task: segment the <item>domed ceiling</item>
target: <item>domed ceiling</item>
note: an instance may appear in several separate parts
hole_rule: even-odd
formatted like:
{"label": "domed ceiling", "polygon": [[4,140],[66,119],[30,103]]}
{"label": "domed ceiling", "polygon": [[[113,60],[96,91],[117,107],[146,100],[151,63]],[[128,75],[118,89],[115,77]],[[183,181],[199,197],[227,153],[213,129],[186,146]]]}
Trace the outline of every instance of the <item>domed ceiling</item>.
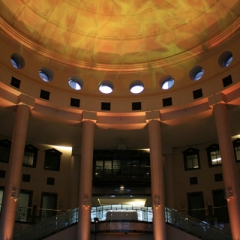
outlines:
{"label": "domed ceiling", "polygon": [[240,2],[236,0],[205,0],[201,1],[193,0],[176,1],[172,0],[100,0],[96,1],[82,0],[43,0],[39,1],[27,0],[2,0],[1,13],[6,31],[22,44],[46,56],[71,65],[87,68],[109,70],[120,69],[127,71],[141,70],[150,67],[158,67],[192,57],[218,44],[228,36],[234,27],[234,23],[239,17]]}

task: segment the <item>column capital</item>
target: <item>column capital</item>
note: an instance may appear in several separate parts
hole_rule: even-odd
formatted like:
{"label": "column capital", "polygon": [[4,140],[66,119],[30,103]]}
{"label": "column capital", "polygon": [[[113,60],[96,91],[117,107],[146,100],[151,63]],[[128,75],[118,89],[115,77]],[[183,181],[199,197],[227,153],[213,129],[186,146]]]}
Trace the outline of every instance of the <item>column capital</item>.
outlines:
{"label": "column capital", "polygon": [[208,99],[208,103],[211,109],[212,108],[215,107],[213,106],[220,103],[225,104],[226,104],[226,102],[225,95],[221,92],[219,93],[218,93],[214,95],[209,97]]}
{"label": "column capital", "polygon": [[149,111],[151,112],[146,112],[146,121],[148,122],[152,120],[162,121],[161,120],[161,118],[160,111]]}
{"label": "column capital", "polygon": [[18,105],[26,105],[30,107],[30,109],[33,109],[35,105],[35,99],[26,95],[22,94],[21,93],[18,97]]}
{"label": "column capital", "polygon": [[82,122],[85,121],[91,121],[95,123],[97,122],[97,114],[98,113],[94,112],[83,111],[82,114]]}

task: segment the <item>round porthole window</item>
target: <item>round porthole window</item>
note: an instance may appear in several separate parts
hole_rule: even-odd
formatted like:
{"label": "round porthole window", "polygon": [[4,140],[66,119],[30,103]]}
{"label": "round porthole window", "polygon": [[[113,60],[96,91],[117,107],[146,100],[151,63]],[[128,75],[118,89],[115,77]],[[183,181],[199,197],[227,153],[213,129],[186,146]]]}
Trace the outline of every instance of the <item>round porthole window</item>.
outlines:
{"label": "round porthole window", "polygon": [[105,94],[109,94],[113,92],[113,84],[109,81],[106,80],[104,81],[99,84],[99,91]]}
{"label": "round porthole window", "polygon": [[22,56],[16,53],[14,53],[13,55],[12,53],[10,60],[13,67],[17,69],[21,69],[25,66],[25,62]]}
{"label": "round porthole window", "polygon": [[196,66],[190,71],[189,75],[192,80],[197,81],[201,79],[203,77],[204,73],[204,69],[200,66]]}
{"label": "round porthole window", "polygon": [[48,68],[45,68],[45,67],[39,70],[39,76],[43,81],[48,82],[52,81],[54,75],[52,71]]}
{"label": "round porthole window", "polygon": [[227,52],[222,53],[220,57],[219,56],[219,60],[218,62],[221,67],[228,67],[231,63],[233,60],[233,56],[231,52],[229,51],[225,51]]}
{"label": "round porthole window", "polygon": [[171,88],[174,84],[174,80],[171,76],[167,76],[165,77],[160,80],[160,84],[163,90],[167,90]]}
{"label": "round porthole window", "polygon": [[132,82],[130,86],[130,92],[134,94],[138,94],[142,92],[144,90],[144,86],[142,82],[139,80],[135,80],[137,81]]}
{"label": "round porthole window", "polygon": [[81,90],[83,85],[83,82],[81,78],[74,76],[75,77],[70,77],[68,83],[71,88],[75,90]]}

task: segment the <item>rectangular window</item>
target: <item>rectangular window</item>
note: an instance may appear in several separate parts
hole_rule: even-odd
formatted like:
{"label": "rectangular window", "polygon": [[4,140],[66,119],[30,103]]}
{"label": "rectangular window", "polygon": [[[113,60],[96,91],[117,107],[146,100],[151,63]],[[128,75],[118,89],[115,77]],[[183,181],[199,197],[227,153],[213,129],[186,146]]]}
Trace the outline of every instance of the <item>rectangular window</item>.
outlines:
{"label": "rectangular window", "polygon": [[0,144],[0,162],[8,163],[9,161],[10,151],[10,147],[6,146],[1,146]]}
{"label": "rectangular window", "polygon": [[211,160],[211,164],[214,165],[221,165],[221,158],[220,151],[218,150],[214,151],[212,151],[210,152]]}
{"label": "rectangular window", "polygon": [[240,161],[240,146],[235,146],[234,150],[235,150],[236,157],[236,161]]}
{"label": "rectangular window", "polygon": [[208,158],[209,164],[210,167],[219,166],[221,166],[222,162],[221,163],[221,158],[219,146],[218,144],[213,144],[206,149],[207,151]]}
{"label": "rectangular window", "polygon": [[61,154],[63,154],[55,149],[49,149],[51,150],[46,150],[45,153],[45,160],[44,169],[48,170],[59,171],[60,171],[60,166]]}
{"label": "rectangular window", "polygon": [[186,164],[188,169],[194,169],[199,168],[198,162],[198,158],[197,154],[192,154],[194,155],[190,155],[186,156]]}
{"label": "rectangular window", "polygon": [[23,166],[27,167],[31,167],[35,168],[36,166],[37,155],[38,149],[32,145],[26,145],[25,148],[23,159]]}
{"label": "rectangular window", "polygon": [[33,166],[34,162],[34,153],[33,152],[29,152],[25,151],[24,154],[23,160],[23,164],[29,166]]}
{"label": "rectangular window", "polygon": [[240,140],[238,137],[237,139],[233,141],[234,152],[235,156],[236,162],[240,162]]}
{"label": "rectangular window", "polygon": [[199,152],[199,150],[197,149],[190,148],[188,149],[183,152],[184,158],[185,171],[186,170],[193,170],[200,169]]}

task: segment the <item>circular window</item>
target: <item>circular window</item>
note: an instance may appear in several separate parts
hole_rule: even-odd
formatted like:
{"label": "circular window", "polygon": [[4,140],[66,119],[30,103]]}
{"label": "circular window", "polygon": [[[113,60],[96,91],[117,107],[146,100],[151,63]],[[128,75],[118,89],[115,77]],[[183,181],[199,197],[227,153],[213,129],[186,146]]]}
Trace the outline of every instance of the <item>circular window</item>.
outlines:
{"label": "circular window", "polygon": [[160,80],[160,83],[162,84],[160,84],[163,90],[166,90],[171,88],[174,84],[174,80],[171,76],[167,76],[163,78]]}
{"label": "circular window", "polygon": [[139,80],[134,81],[132,84],[131,82],[130,88],[130,92],[134,94],[138,94],[142,92],[144,90],[144,86],[142,82]]}
{"label": "circular window", "polygon": [[83,82],[81,78],[75,76],[68,79],[70,80],[68,82],[70,87],[75,90],[81,90],[83,85]]}
{"label": "circular window", "polygon": [[231,63],[233,59],[233,56],[231,52],[229,51],[222,53],[220,57],[219,58],[219,65],[222,67],[228,67]]}
{"label": "circular window", "polygon": [[46,82],[50,82],[53,78],[54,75],[52,71],[48,68],[44,68],[46,67],[43,68],[39,70],[39,75],[42,80]]}
{"label": "circular window", "polygon": [[192,80],[196,81],[201,79],[204,74],[204,69],[200,66],[196,66],[190,71],[189,75]]}
{"label": "circular window", "polygon": [[25,66],[25,62],[23,58],[23,57],[16,53],[12,54],[12,55],[10,59],[12,66],[17,69],[21,69]]}
{"label": "circular window", "polygon": [[105,94],[109,94],[113,92],[113,84],[109,81],[106,80],[104,81],[99,84],[99,91]]}

